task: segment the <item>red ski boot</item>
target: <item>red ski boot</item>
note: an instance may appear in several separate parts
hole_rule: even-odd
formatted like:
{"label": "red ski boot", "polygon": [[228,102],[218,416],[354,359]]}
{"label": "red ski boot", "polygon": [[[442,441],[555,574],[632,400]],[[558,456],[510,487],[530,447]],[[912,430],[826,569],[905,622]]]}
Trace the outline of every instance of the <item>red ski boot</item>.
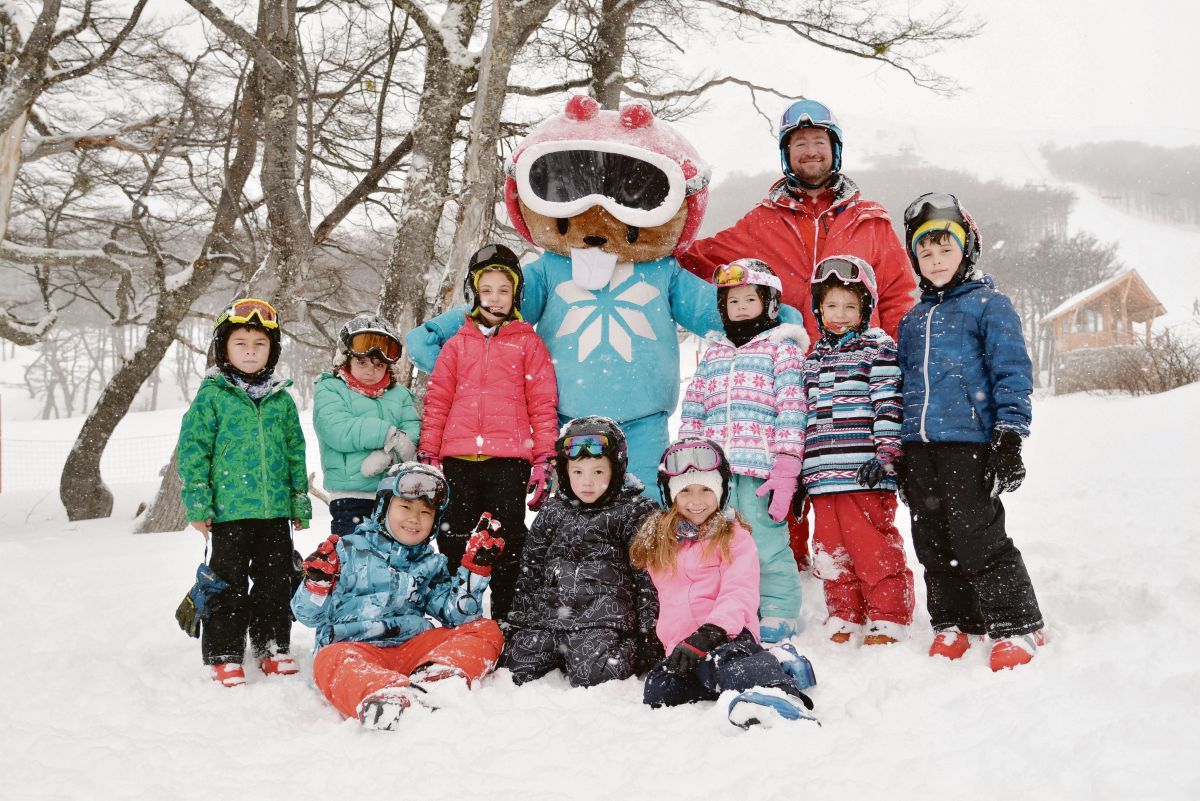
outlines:
{"label": "red ski boot", "polygon": [[245,685],[245,677],[243,667],[240,663],[220,663],[212,666],[211,674],[214,681],[219,683],[226,687],[233,687]]}
{"label": "red ski boot", "polygon": [[951,660],[956,660],[962,657],[971,645],[971,635],[961,632],[956,626],[937,632],[929,650],[929,657],[941,656]]}
{"label": "red ski boot", "polygon": [[298,665],[293,658],[286,654],[278,654],[276,655],[262,658],[259,662],[260,670],[267,675],[293,675],[298,673],[299,669]]}
{"label": "red ski boot", "polygon": [[992,671],[996,672],[1001,670],[1010,669],[1029,663],[1033,658],[1039,647],[1045,645],[1046,641],[1044,630],[1040,629],[1031,633],[997,640],[993,646],[990,657],[990,666]]}

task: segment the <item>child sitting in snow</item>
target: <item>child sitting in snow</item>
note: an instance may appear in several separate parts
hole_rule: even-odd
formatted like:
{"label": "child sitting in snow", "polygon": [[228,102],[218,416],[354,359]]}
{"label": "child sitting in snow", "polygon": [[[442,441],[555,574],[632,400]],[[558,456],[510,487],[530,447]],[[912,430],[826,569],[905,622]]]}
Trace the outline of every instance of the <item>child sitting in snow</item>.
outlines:
{"label": "child sitting in snow", "polygon": [[657,608],[653,586],[647,574],[630,566],[628,548],[641,522],[656,507],[643,494],[643,485],[626,472],[628,458],[625,434],[613,420],[601,417],[587,417],[569,421],[555,445],[558,478],[557,491],[535,518],[521,563],[502,665],[510,669],[518,685],[541,677],[556,668],[564,670],[572,686],[590,686],[612,679],[623,679],[645,670],[663,655],[653,631]]}
{"label": "child sitting in snow", "polygon": [[277,311],[264,300],[245,298],[234,301],[217,319],[212,346],[216,364],[206,375],[182,421],[177,450],[186,520],[212,542],[211,570],[229,586],[220,597],[202,631],[202,653],[215,681],[230,687],[246,684],[243,663],[247,634],[260,668],[265,674],[290,675],[299,671],[289,653],[291,620],[288,609],[294,571],[291,525],[302,530],[311,518],[304,440],[295,403],[286,389],[292,382],[273,375],[282,348]]}
{"label": "child sitting in snow", "polygon": [[377,314],[358,314],[341,328],[332,373],[322,374],[316,381],[312,419],[320,447],[324,486],[330,495],[331,532],[340,536],[349,535],[373,510],[378,477],[394,463],[413,460],[420,430],[419,417],[410,392],[399,383],[400,339],[392,325]]}
{"label": "child sitting in snow", "polygon": [[902,539],[894,524],[896,508],[894,466],[900,455],[901,390],[895,343],[882,329],[869,327],[877,296],[874,269],[856,256],[835,256],[820,261],[812,275],[812,309],[822,337],[804,362],[804,387],[807,404],[805,433],[804,482],[816,514],[814,574],[823,581],[831,641],[844,644],[865,627],[864,645],[892,644],[905,636],[913,614],[913,575],[906,562]]}
{"label": "child sitting in snow", "polygon": [[725,690],[740,691],[729,706],[729,720],[742,727],[779,720],[814,719],[811,701],[801,690],[815,683],[809,663],[789,643],[774,654],[763,649],[758,639],[759,568],[756,548],[741,516],[723,514],[731,492],[731,467],[717,443],[701,438],[683,438],[668,446],[659,467],[659,484],[667,511],[656,511],[643,525],[632,545],[631,558],[635,567],[647,569],[659,594],[657,633],[669,657],[651,668],[644,687],[644,702],[656,708],[716,699]]}
{"label": "child sitting in snow", "polygon": [[928,606],[935,635],[929,654],[957,660],[985,632],[991,639],[990,666],[995,671],[1029,663],[1044,642],[1042,615],[1022,556],[1006,533],[1000,493],[1017,490],[1026,474],[1019,450],[1031,423],[1032,368],[1018,316],[1009,298],[996,290],[993,279],[975,269],[982,242],[974,222],[952,194],[929,193],[910,204],[904,218],[909,257],[923,293],[919,303],[900,321],[898,349],[904,389],[902,486],[911,510],[914,549],[925,570]]}
{"label": "child sitting in snow", "polygon": [[750,523],[761,569],[760,588],[761,638],[767,642],[780,642],[795,634],[801,605],[801,587],[797,564],[789,545],[789,532],[785,520],[799,481],[804,450],[804,400],[801,387],[802,356],[809,339],[799,325],[781,326],[778,318],[782,283],[766,264],[756,259],[740,259],[716,269],[717,302],[726,333],[710,344],[686,391],[681,410],[680,436],[705,436],[722,444],[731,464],[731,503]]}
{"label": "child sitting in snow", "polygon": [[453,563],[463,557],[467,530],[484,510],[491,511],[505,526],[508,542],[507,555],[496,567],[491,587],[491,616],[502,621],[508,614],[526,534],[525,499],[530,492],[529,508],[536,510],[548,494],[551,470],[549,463],[558,426],[556,378],[547,348],[531,325],[519,319],[523,276],[517,257],[506,247],[488,244],[473,255],[463,286],[467,301],[472,306],[467,323],[443,346],[432,373],[425,399],[419,459],[443,469],[453,491],[446,515],[448,531],[439,538],[439,548]]}
{"label": "child sitting in snow", "polygon": [[[481,616],[481,600],[494,562],[503,550],[504,540],[492,536],[499,528],[484,517],[470,538],[456,574],[451,577],[445,556],[435,552],[429,543],[447,503],[448,487],[443,475],[434,467],[409,462],[394,466],[379,483],[373,513],[349,536],[331,535],[303,564],[307,577],[291,601],[296,620],[317,630],[313,673],[316,686],[343,715],[358,718],[367,728],[394,729],[404,711],[415,705],[434,709],[493,669],[504,643],[498,624]],[[437,628],[425,615],[433,616],[442,626]]]}

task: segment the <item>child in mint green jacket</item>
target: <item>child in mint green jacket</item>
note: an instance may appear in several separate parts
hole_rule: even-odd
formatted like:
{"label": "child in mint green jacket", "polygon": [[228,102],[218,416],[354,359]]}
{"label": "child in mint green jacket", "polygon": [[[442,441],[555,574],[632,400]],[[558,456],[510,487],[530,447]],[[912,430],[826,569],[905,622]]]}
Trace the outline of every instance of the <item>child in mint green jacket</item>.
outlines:
{"label": "child in mint green jacket", "polygon": [[359,314],[342,328],[332,373],[322,374],[317,380],[313,410],[314,424],[320,448],[324,487],[330,495],[331,533],[346,537],[372,512],[379,476],[393,464],[413,459],[420,432],[420,418],[409,390],[399,384],[398,363],[401,352],[400,338],[390,323],[374,314]]}

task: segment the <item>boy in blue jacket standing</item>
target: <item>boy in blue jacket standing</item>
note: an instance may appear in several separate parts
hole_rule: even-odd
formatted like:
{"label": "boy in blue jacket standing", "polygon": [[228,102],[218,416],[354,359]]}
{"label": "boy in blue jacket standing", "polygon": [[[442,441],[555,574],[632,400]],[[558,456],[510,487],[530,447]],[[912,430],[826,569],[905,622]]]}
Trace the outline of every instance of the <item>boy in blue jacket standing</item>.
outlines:
{"label": "boy in blue jacket standing", "polygon": [[1031,423],[1032,368],[1023,337],[1020,320],[1009,298],[995,289],[994,279],[974,269],[982,246],[975,222],[952,194],[930,193],[917,198],[904,213],[906,244],[923,293],[920,301],[900,322],[898,345],[904,398],[902,484],[912,515],[912,535],[916,554],[925,569],[928,606],[935,635],[929,655],[957,659],[986,632],[992,642],[990,665],[996,671],[1028,663],[1045,642],[1042,615],[1022,556],[1006,533],[999,493],[1017,490],[1026,474],[1019,450]]}
{"label": "boy in blue jacket standing", "polygon": [[[486,514],[468,543],[461,565],[452,577],[445,556],[434,551],[429,541],[448,503],[448,484],[439,469],[408,461],[390,469],[379,485],[373,514],[348,536],[331,535],[304,563],[306,579],[293,598],[291,607],[298,621],[317,630],[313,673],[316,686],[345,717],[357,717],[366,728],[395,729],[403,712],[414,705],[437,709],[448,691],[468,686],[494,668],[503,646],[503,636],[496,622],[481,617],[481,598],[489,582],[491,567],[505,547],[497,524]],[[427,615],[443,625],[437,628]]]}

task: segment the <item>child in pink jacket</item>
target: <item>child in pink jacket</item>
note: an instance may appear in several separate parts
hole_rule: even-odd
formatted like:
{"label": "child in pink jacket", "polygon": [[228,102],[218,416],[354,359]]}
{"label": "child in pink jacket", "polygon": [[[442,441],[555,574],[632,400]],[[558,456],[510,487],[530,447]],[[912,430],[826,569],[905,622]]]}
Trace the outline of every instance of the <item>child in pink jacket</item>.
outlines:
{"label": "child in pink jacket", "polygon": [[668,447],[658,467],[659,484],[666,510],[651,514],[631,545],[631,564],[649,573],[658,593],[660,609],[656,629],[668,657],[651,668],[644,687],[644,702],[656,708],[716,699],[725,690],[740,691],[729,705],[729,721],[742,728],[784,720],[815,720],[810,699],[801,690],[815,684],[810,663],[789,644],[778,649],[778,655],[762,649],[758,632],[759,568],[757,551],[744,519],[727,509],[731,473],[729,463],[719,445],[703,438],[682,438]]}

